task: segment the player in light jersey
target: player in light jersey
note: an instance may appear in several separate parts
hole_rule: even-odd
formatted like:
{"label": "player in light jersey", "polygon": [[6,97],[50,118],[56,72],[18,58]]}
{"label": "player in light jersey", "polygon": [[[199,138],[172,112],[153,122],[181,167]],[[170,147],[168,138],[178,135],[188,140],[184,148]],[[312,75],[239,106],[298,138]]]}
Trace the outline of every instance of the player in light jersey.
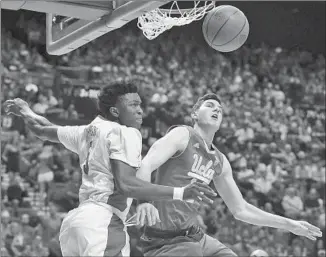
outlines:
{"label": "player in light jersey", "polygon": [[[137,87],[128,83],[116,83],[102,89],[98,98],[99,114],[89,125],[81,126],[56,126],[43,117],[35,114],[29,107],[27,103],[21,99],[9,100],[5,102],[5,111],[22,117],[33,133],[41,139],[61,143],[68,149],[78,154],[82,173],[82,183],[79,193],[80,203],[79,207],[69,212],[63,221],[60,233],[60,245],[64,256],[130,256],[129,239],[125,224],[125,220],[132,201],[129,197],[148,200],[181,199],[202,199],[207,202],[212,201],[206,196],[212,196],[216,194],[206,185],[195,183],[184,188],[177,188],[155,185],[136,178],[136,168],[139,168],[141,161],[141,135],[139,131],[142,121],[141,100],[137,92]],[[147,212],[149,223],[155,223],[156,208],[147,204],[144,208]]]}
{"label": "player in light jersey", "polygon": [[[255,225],[285,229],[297,235],[304,236],[315,241],[317,236],[321,236],[321,231],[316,227],[304,221],[296,221],[268,213],[259,209],[245,201],[233,178],[231,166],[227,159],[213,144],[213,139],[220,126],[223,117],[221,102],[216,94],[207,94],[198,100],[193,109],[192,116],[194,123],[194,127],[180,126],[172,129],[163,137],[154,143],[143,160],[141,168],[137,172],[137,177],[150,181],[151,173],[158,168],[155,183],[162,185],[177,186],[185,186],[194,180],[202,181],[208,185],[213,182],[218,192],[236,219]],[[216,239],[206,235],[198,225],[197,219],[199,203],[195,201],[184,202],[176,200],[168,200],[160,202],[153,202],[154,206],[158,209],[161,221],[153,226],[146,226],[142,238],[143,249],[145,256],[219,256],[227,257],[236,256],[236,254]]]}

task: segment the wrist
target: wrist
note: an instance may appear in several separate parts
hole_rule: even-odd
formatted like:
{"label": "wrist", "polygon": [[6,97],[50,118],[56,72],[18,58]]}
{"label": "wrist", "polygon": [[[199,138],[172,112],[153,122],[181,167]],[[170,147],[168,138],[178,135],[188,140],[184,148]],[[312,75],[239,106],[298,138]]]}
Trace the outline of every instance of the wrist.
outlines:
{"label": "wrist", "polygon": [[182,187],[175,187],[173,191],[173,200],[183,200],[184,190],[184,188]]}
{"label": "wrist", "polygon": [[292,222],[292,220],[287,218],[284,218],[284,229],[289,230],[287,231],[291,231],[293,227]]}
{"label": "wrist", "polygon": [[22,110],[21,109],[21,114],[23,118],[29,118],[27,117],[31,118],[34,117],[32,116],[36,114],[28,107],[29,108],[26,108]]}

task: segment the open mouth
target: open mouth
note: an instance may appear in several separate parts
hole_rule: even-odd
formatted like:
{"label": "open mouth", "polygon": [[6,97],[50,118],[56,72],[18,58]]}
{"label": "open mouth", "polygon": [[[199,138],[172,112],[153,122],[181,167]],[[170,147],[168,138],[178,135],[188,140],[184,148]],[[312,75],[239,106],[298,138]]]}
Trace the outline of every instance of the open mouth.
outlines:
{"label": "open mouth", "polygon": [[217,114],[213,114],[211,117],[216,120],[218,120],[218,115]]}

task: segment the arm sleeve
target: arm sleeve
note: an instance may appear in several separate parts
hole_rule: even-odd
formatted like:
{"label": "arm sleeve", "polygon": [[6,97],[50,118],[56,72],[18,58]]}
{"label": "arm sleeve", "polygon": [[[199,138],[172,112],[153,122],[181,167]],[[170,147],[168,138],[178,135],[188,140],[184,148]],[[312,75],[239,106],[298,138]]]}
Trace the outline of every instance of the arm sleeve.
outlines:
{"label": "arm sleeve", "polygon": [[110,159],[113,159],[121,161],[133,167],[139,168],[141,164],[141,156],[142,140],[141,135],[139,131],[133,128],[124,127],[120,126],[122,127],[117,127],[111,130],[107,137],[108,142],[107,143],[109,155]]}
{"label": "arm sleeve", "polygon": [[60,142],[61,143],[68,149],[76,153],[78,153],[80,138],[80,137],[84,130],[85,126],[60,126],[57,131],[58,138]]}

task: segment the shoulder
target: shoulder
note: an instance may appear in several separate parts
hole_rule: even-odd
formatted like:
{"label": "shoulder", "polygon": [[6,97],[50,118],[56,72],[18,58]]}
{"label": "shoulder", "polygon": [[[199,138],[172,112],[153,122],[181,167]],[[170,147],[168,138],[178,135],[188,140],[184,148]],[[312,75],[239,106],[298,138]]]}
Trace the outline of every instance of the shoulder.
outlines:
{"label": "shoulder", "polygon": [[184,126],[178,126],[171,128],[164,137],[167,139],[168,139],[181,144],[188,143],[188,142],[190,138],[190,131],[188,127]]}
{"label": "shoulder", "polygon": [[228,159],[225,154],[224,154],[220,152],[222,161],[222,173],[220,174],[225,175],[232,175],[232,168]]}

